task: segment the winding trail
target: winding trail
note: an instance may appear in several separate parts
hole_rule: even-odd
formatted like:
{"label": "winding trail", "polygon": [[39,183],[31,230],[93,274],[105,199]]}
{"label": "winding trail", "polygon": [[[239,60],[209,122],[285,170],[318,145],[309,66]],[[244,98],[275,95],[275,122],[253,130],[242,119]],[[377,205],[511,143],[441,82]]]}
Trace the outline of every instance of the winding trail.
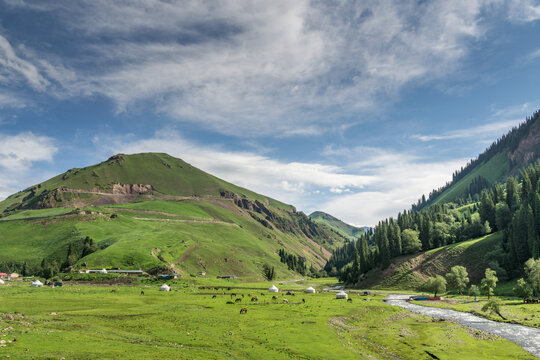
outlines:
{"label": "winding trail", "polygon": [[514,324],[502,323],[490,320],[468,313],[447,309],[428,307],[410,303],[406,300],[412,295],[389,295],[386,299],[386,303],[394,306],[398,306],[412,312],[418,313],[435,318],[439,318],[451,321],[499,336],[518,344],[524,349],[535,356],[540,358],[540,328],[537,328]]}

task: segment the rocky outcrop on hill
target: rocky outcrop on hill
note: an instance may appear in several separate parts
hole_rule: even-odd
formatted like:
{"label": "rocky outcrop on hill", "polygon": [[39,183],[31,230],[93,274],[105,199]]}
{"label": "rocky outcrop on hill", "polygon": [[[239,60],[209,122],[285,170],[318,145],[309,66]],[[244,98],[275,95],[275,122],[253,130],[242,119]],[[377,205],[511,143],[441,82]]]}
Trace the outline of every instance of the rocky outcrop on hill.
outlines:
{"label": "rocky outcrop on hill", "polygon": [[150,185],[136,184],[122,184],[118,183],[113,185],[112,193],[114,194],[133,195],[146,193],[152,190],[152,186]]}

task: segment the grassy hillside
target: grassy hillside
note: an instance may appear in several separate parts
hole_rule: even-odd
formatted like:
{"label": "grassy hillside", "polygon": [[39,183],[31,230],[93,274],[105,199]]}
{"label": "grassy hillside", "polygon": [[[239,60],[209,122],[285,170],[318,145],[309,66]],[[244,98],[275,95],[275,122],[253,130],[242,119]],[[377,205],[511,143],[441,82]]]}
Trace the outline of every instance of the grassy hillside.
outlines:
{"label": "grassy hillside", "polygon": [[437,275],[445,275],[452,266],[460,265],[465,266],[469,274],[471,284],[479,283],[484,274],[485,268],[489,266],[483,262],[484,255],[501,242],[502,234],[496,233],[484,237],[445,246],[422,253],[394,258],[386,270],[376,269],[369,271],[359,285],[363,287],[368,287],[386,289],[392,289],[415,290],[422,285],[426,278]]}
{"label": "grassy hillside", "polygon": [[490,187],[497,182],[503,182],[510,176],[516,176],[525,167],[537,161],[540,155],[540,112],[537,112],[523,123],[506,134],[492,144],[481,154],[475,159],[470,161],[465,167],[454,173],[453,179],[444,186],[431,192],[429,198],[425,201],[421,200],[412,207],[419,210],[427,206],[455,201],[459,198],[465,198],[469,195],[479,194],[482,188]]}
{"label": "grassy hillside", "polygon": [[[0,221],[0,270],[11,269],[21,271],[24,263],[31,270],[37,271],[41,262],[64,264],[69,246],[74,247],[77,258],[73,268],[91,268],[116,267],[147,270],[164,266],[185,276],[203,271],[212,276],[227,274],[260,278],[263,264],[273,265],[279,278],[298,276],[281,262],[277,251],[283,249],[288,253],[305,258],[309,267],[322,268],[330,256],[330,251],[344,242],[344,237],[313,221],[290,206],[226,182],[203,172],[182,161],[164,154],[137,154],[133,155],[117,155],[102,163],[82,169],[74,169],[12,196],[0,204],[5,210]],[[91,254],[83,254],[83,242],[86,237],[93,239],[99,249]]]}
{"label": "grassy hillside", "polygon": [[342,235],[348,237],[356,238],[366,231],[366,228],[355,227],[340,220],[331,215],[321,211],[316,211],[309,215],[309,216],[312,221],[325,225]]}
{"label": "grassy hillside", "polygon": [[474,179],[480,176],[488,180],[491,185],[497,182],[504,182],[507,177],[511,174],[511,162],[505,154],[499,153],[477,167],[442,193],[433,201],[433,204],[440,204],[450,202],[460,197],[466,197],[470,185]]}
{"label": "grassy hillside", "polygon": [[[128,202],[137,198],[150,199],[173,197],[220,197],[234,194],[267,203],[281,209],[291,209],[292,207],[275,200],[234,185],[209,174],[181,160],[162,153],[144,153],[130,155],[118,154],[99,164],[79,169],[75,168],[41,183],[16,193],[0,203],[0,212],[19,209],[89,205],[103,203]],[[140,185],[151,185],[141,190],[120,186],[125,184]]]}

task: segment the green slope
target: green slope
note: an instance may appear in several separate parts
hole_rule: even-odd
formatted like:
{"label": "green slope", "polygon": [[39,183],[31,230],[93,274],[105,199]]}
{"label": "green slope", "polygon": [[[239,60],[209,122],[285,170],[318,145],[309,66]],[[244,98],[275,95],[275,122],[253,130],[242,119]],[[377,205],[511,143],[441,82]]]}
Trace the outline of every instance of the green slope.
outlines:
{"label": "green slope", "polygon": [[349,237],[356,238],[366,231],[366,228],[355,227],[340,220],[331,215],[321,211],[315,211],[309,215],[311,220],[317,223],[323,224],[329,227],[340,234],[344,236]]}
{"label": "green slope", "polygon": [[472,171],[454,184],[438,196],[432,204],[440,204],[450,202],[460,197],[465,197],[472,180],[480,176],[488,180],[491,185],[497,182],[504,182],[509,175],[510,177],[512,168],[511,163],[506,154],[500,153],[494,156],[487,161],[479,165]]}
{"label": "green slope", "polygon": [[[470,186],[475,180],[484,184],[480,187],[489,187],[498,182],[504,182],[510,176],[517,176],[523,168],[536,162],[540,156],[540,111],[536,113],[519,126],[513,129],[492,144],[481,154],[464,168],[454,174],[453,180],[441,188],[432,192],[426,202],[413,205],[418,209],[435,204],[441,204],[454,201],[460,198],[467,198],[470,192]],[[475,186],[472,195],[479,194],[480,188]]]}
{"label": "green slope", "polygon": [[393,259],[389,267],[384,270],[378,268],[369,271],[359,285],[365,287],[388,289],[417,290],[422,285],[426,278],[438,275],[445,275],[454,266],[458,265],[465,266],[469,274],[471,284],[478,284],[488,266],[484,261],[484,256],[502,241],[502,233],[496,233],[484,237],[457,243],[413,255],[401,256]]}
{"label": "green slope", "polygon": [[[284,209],[290,209],[290,206],[227,182],[196,168],[180,159],[161,153],[143,153],[130,155],[118,154],[99,164],[79,169],[71,169],[66,172],[37,185],[31,187],[17,193],[0,202],[0,212],[21,208],[42,208],[67,206],[79,204],[87,205],[101,201],[116,202],[117,197],[122,201],[122,191],[117,191],[114,197],[115,184],[124,184],[151,185],[151,189],[140,193],[142,197],[162,198],[166,196],[187,197],[220,197],[224,193],[234,194],[263,202],[267,201],[273,206]],[[140,195],[128,192],[124,195]],[[112,195],[106,197],[107,192]],[[73,189],[79,190],[74,193]]]}
{"label": "green slope", "polygon": [[[203,271],[210,275],[231,274],[260,279],[262,265],[266,263],[275,267],[279,278],[298,276],[279,261],[278,250],[283,248],[288,253],[303,257],[316,269],[322,268],[330,256],[330,251],[344,242],[344,237],[313,221],[290,206],[226,182],[165,154],[137,154],[133,155],[117,155],[102,163],[82,169],[74,169],[12,196],[0,204],[5,210],[0,221],[0,269],[21,270],[25,262],[28,268],[36,270],[44,258],[48,262],[65,263],[69,246],[74,247],[77,258],[73,268],[116,267],[147,270],[158,267],[166,267],[185,275],[194,274]],[[99,248],[95,253],[82,256],[83,240],[87,237],[92,238]],[[143,192],[126,194],[121,191],[134,188],[125,184],[151,185]],[[123,184],[119,193],[114,193],[115,184]]]}

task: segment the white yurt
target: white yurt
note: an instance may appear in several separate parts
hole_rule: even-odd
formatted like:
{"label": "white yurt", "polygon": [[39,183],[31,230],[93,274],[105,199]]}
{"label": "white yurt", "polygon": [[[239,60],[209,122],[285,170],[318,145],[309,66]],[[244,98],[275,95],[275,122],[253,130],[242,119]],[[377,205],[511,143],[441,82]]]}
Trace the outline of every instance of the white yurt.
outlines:
{"label": "white yurt", "polygon": [[5,283],[1,278],[0,280],[0,285],[6,284]]}
{"label": "white yurt", "polygon": [[36,281],[32,281],[31,284],[32,287],[43,287],[43,283],[40,281],[38,280],[34,280]]}
{"label": "white yurt", "polygon": [[336,299],[348,299],[348,295],[347,292],[346,294],[343,290],[341,291],[336,294]]}
{"label": "white yurt", "polygon": [[107,274],[108,273],[106,269],[103,269],[98,271],[100,272],[98,273],[103,274]]}
{"label": "white yurt", "polygon": [[270,292],[275,293],[279,292],[279,289],[274,285],[273,285],[267,290]]}
{"label": "white yurt", "polygon": [[313,287],[309,287],[305,289],[305,293],[316,293],[316,291]]}
{"label": "white yurt", "polygon": [[166,284],[164,284],[160,287],[160,291],[170,291],[170,287]]}

